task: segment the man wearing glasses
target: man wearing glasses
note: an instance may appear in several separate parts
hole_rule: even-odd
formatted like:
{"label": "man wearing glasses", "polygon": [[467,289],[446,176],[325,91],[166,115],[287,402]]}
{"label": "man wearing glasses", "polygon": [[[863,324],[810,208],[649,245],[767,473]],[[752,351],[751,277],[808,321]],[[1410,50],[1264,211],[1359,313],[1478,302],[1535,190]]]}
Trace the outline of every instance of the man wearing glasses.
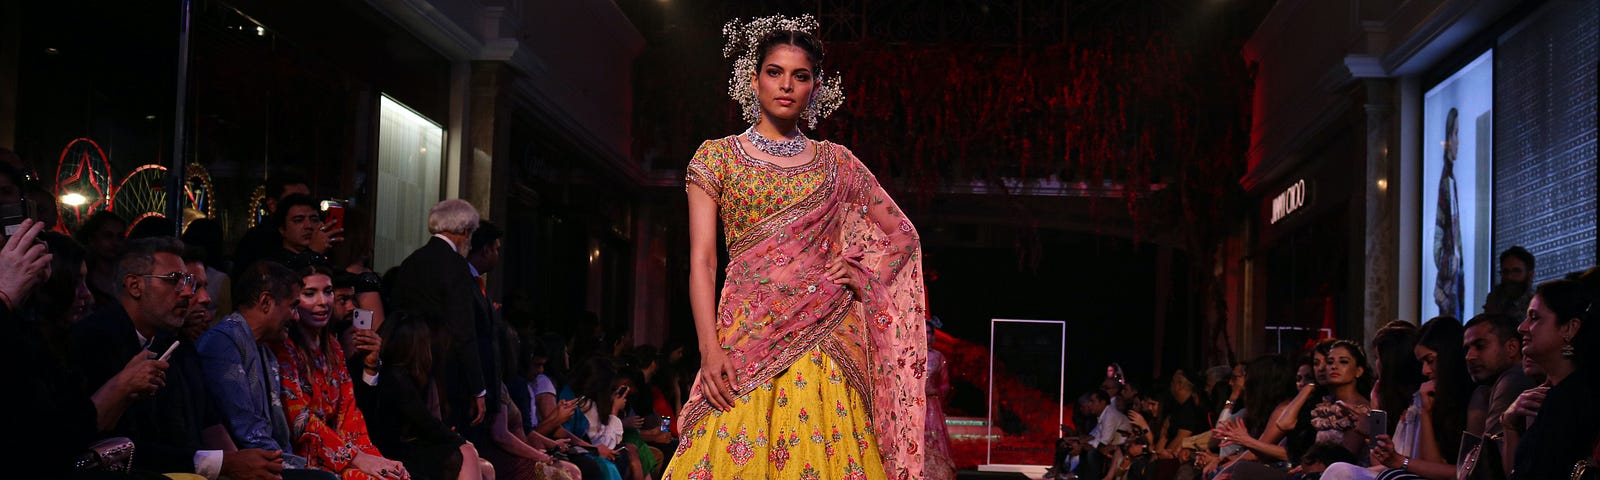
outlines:
{"label": "man wearing glasses", "polygon": [[[213,479],[224,473],[239,477],[250,477],[237,467],[254,463],[264,473],[267,453],[255,449],[224,453],[222,449],[205,449],[202,431],[221,426],[212,408],[198,368],[174,368],[170,365],[196,366],[193,348],[175,348],[198,283],[183,262],[184,245],[173,237],[154,237],[132,241],[117,263],[118,301],[89,316],[72,328],[71,355],[89,385],[99,386],[131,362],[157,362],[160,389],[136,401],[121,418],[113,433],[131,438],[139,450],[132,463],[135,470],[163,473],[193,473]],[[259,457],[257,462],[244,461]]]}

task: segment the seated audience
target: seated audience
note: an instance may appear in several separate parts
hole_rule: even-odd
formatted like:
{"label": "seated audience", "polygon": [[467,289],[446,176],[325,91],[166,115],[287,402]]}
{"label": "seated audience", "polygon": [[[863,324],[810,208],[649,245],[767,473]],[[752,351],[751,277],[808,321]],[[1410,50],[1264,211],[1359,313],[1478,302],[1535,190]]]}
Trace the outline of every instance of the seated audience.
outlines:
{"label": "seated audience", "polygon": [[589,358],[574,373],[571,384],[562,388],[560,400],[576,400],[577,413],[563,425],[562,435],[571,435],[572,444],[587,452],[581,455],[595,461],[600,471],[598,477],[585,472],[585,478],[594,478],[600,480],[620,480],[625,478],[621,469],[628,467],[628,458],[618,450],[623,432],[622,420],[616,415],[625,409],[626,392],[616,380],[616,371],[608,358]]}
{"label": "seated audience", "polygon": [[1389,435],[1376,434],[1370,454],[1372,465],[1368,470],[1349,464],[1332,465],[1324,474],[1324,478],[1389,478],[1401,476],[1444,480],[1454,478],[1456,473],[1455,462],[1466,420],[1467,405],[1470,400],[1472,384],[1461,349],[1463,327],[1455,318],[1437,316],[1418,330],[1414,354],[1427,381],[1422,384],[1416,396],[1420,402],[1420,412],[1414,450],[1408,455],[1398,453]]}
{"label": "seated audience", "polygon": [[274,262],[259,262],[241,271],[234,279],[232,296],[235,300],[236,311],[219,321],[202,335],[197,344],[206,387],[234,443],[240,449],[258,449],[281,454],[273,460],[283,468],[283,478],[330,478],[327,472],[307,469],[307,459],[293,451],[292,433],[283,408],[283,394],[278,363],[270,345],[284,341],[298,298],[300,277],[287,268]]}
{"label": "seated audience", "polygon": [[1389,323],[1379,330],[1371,341],[1374,368],[1380,373],[1370,395],[1373,407],[1388,412],[1388,423],[1384,429],[1391,433],[1395,452],[1405,456],[1414,456],[1418,450],[1423,414],[1419,390],[1426,380],[1421,363],[1415,354],[1418,332],[1416,325],[1410,322],[1396,320]]}
{"label": "seated audience", "polygon": [[1085,443],[1096,448],[1122,445],[1132,434],[1128,417],[1118,410],[1110,407],[1110,398],[1102,391],[1096,391],[1079,398],[1078,407],[1087,414],[1097,419],[1095,428],[1089,433]]}
{"label": "seated audience", "polygon": [[476,480],[493,478],[493,470],[481,460],[475,447],[436,416],[430,405],[433,368],[431,330],[426,322],[415,316],[398,311],[391,319],[384,333],[380,374],[382,381],[378,382],[369,414],[369,432],[372,443],[388,456],[404,463],[414,478]]}
{"label": "seated audience", "polygon": [[1367,429],[1367,415],[1371,408],[1367,393],[1370,382],[1370,372],[1364,351],[1356,343],[1346,340],[1333,339],[1318,343],[1313,351],[1313,368],[1317,382],[1317,392],[1309,399],[1296,401],[1300,413],[1291,419],[1280,417],[1277,421],[1284,430],[1290,432],[1287,452],[1292,460],[1297,460],[1305,473],[1321,473],[1329,465],[1340,462],[1351,463],[1366,457]]}
{"label": "seated audience", "polygon": [[1261,356],[1248,363],[1243,398],[1244,408],[1240,415],[1220,423],[1213,431],[1213,437],[1224,448],[1215,467],[1206,469],[1232,473],[1254,470],[1270,470],[1269,464],[1278,464],[1288,458],[1282,443],[1286,433],[1272,420],[1281,416],[1295,414],[1292,404],[1296,397],[1293,363],[1289,358],[1279,355]]}
{"label": "seated audience", "polygon": [[[307,467],[332,472],[346,479],[383,478],[404,478],[406,474],[402,464],[382,457],[368,437],[365,418],[355,404],[352,380],[345,363],[346,359],[335,333],[326,328],[333,315],[332,272],[325,267],[312,266],[301,269],[299,299],[296,305],[297,319],[291,322],[285,340],[270,345],[277,360],[282,391],[282,405],[289,424],[292,449],[308,459]],[[377,383],[377,363],[364,363],[361,380],[369,386]],[[380,345],[370,343],[357,346],[368,355],[375,355]]]}
{"label": "seated audience", "polygon": [[555,459],[546,452],[565,446],[570,441],[555,441],[536,433],[523,430],[521,415],[508,393],[502,392],[502,406],[490,421],[492,444],[484,447],[482,451],[485,458],[493,465],[498,478],[568,480],[581,479],[581,472],[575,464]]}
{"label": "seated audience", "polygon": [[112,431],[134,441],[137,453],[134,457],[134,468],[153,473],[194,473],[208,478],[270,475],[281,469],[275,452],[259,449],[234,450],[234,446],[218,441],[207,442],[207,430],[212,438],[222,437],[223,428],[206,392],[199,359],[193,348],[184,348],[178,336],[196,291],[195,278],[188,273],[182,257],[185,248],[171,236],[142,238],[130,242],[117,267],[123,279],[118,301],[79,322],[72,330],[71,351],[77,365],[82,369],[87,385],[100,385],[110,380],[135,356],[159,356],[155,362],[163,367],[156,375],[164,382],[158,393],[133,403]]}
{"label": "seated audience", "polygon": [[40,333],[46,338],[50,349],[63,365],[68,364],[68,334],[72,326],[89,314],[94,301],[93,295],[86,284],[86,250],[70,237],[56,232],[46,231],[39,234],[38,238],[43,240],[51,257],[48,278],[38,285],[30,303],[36,306],[34,313]]}
{"label": "seated audience", "polygon": [[1588,458],[1600,429],[1600,409],[1595,408],[1594,399],[1600,398],[1594,363],[1600,352],[1600,330],[1594,326],[1600,317],[1591,307],[1598,298],[1591,278],[1585,277],[1583,281],[1563,279],[1544,283],[1537,287],[1526,317],[1517,329],[1523,339],[1523,353],[1547,379],[1539,386],[1525,391],[1504,413],[1501,420],[1505,433],[1504,448],[1512,453],[1506,457],[1513,459],[1512,479],[1566,478],[1578,461]]}
{"label": "seated audience", "polygon": [[1521,336],[1515,331],[1520,320],[1508,315],[1485,313],[1475,317],[1466,324],[1463,339],[1467,367],[1477,386],[1468,410],[1468,420],[1465,433],[1473,437],[1472,449],[1458,453],[1457,465],[1464,469],[1471,468],[1469,478],[1502,479],[1509,474],[1511,464],[1499,454],[1502,434],[1501,415],[1521,393],[1535,386],[1534,382],[1522,369]]}
{"label": "seated audience", "polygon": [[196,254],[204,266],[208,283],[206,290],[213,303],[207,308],[212,318],[216,318],[219,311],[225,314],[232,311],[230,294],[231,285],[225,253],[224,232],[221,224],[211,218],[202,218],[191,221],[186,227],[181,237],[186,246],[198,250]]}
{"label": "seated audience", "polygon": [[29,440],[12,446],[10,454],[30,460],[10,466],[12,476],[42,478],[117,478],[104,472],[80,472],[73,467],[73,460],[106,432],[114,428],[130,405],[155,393],[164,385],[163,365],[142,352],[125,361],[122,369],[92,392],[85,390],[77,371],[68,368],[61,354],[53,352],[42,334],[39,323],[47,320],[34,318],[34,313],[41,309],[34,296],[40,284],[53,281],[52,257],[48,245],[36,241],[47,226],[43,223],[24,219],[15,234],[5,238],[0,248],[0,322],[16,345],[6,349],[5,359],[8,364],[29,366],[16,369],[11,381],[12,391],[18,393],[16,405],[23,414],[5,416],[4,425],[7,432],[30,432]]}
{"label": "seated audience", "polygon": [[74,238],[88,250],[87,266],[88,270],[88,284],[96,300],[95,306],[103,306],[115,302],[120,282],[116,275],[116,263],[125,245],[125,237],[128,226],[127,221],[111,211],[99,211],[89,216],[74,234]]}
{"label": "seated audience", "polygon": [[1063,436],[1057,442],[1054,461],[1050,470],[1044,478],[1053,479],[1078,478],[1083,479],[1100,479],[1104,473],[1098,470],[1099,463],[1089,458],[1098,453],[1084,442],[1078,431],[1068,427],[1063,430]]}
{"label": "seated audience", "polygon": [[[211,273],[217,273],[203,263],[204,251],[191,246],[185,251],[185,271],[194,278],[194,292],[178,332],[178,338],[183,342],[179,348],[193,350],[199,337],[214,324],[214,316],[215,298],[211,296]],[[192,352],[197,358],[199,352]]]}

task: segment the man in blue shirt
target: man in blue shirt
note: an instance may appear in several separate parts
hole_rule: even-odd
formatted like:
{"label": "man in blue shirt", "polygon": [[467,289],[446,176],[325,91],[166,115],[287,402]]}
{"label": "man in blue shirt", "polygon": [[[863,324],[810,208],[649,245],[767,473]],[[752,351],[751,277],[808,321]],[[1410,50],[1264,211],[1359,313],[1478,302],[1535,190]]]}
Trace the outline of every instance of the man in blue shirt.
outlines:
{"label": "man in blue shirt", "polygon": [[292,454],[290,432],[281,401],[278,364],[266,345],[284,339],[289,321],[293,319],[301,278],[286,267],[266,260],[247,267],[234,280],[232,293],[238,309],[201,335],[197,345],[208,390],[227,426],[230,434],[238,448],[282,452],[281,463],[286,477],[294,477],[292,469],[305,468],[304,458]]}

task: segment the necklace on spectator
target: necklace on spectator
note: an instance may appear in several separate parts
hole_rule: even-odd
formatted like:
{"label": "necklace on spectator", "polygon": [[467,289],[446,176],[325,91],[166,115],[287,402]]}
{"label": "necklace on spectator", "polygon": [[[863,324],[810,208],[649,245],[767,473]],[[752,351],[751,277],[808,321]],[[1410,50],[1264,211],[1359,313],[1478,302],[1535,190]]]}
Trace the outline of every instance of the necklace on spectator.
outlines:
{"label": "necklace on spectator", "polygon": [[807,145],[808,138],[796,128],[796,138],[785,140],[775,140],[769,139],[754,130],[753,126],[744,131],[744,136],[761,152],[777,157],[795,157],[804,151]]}

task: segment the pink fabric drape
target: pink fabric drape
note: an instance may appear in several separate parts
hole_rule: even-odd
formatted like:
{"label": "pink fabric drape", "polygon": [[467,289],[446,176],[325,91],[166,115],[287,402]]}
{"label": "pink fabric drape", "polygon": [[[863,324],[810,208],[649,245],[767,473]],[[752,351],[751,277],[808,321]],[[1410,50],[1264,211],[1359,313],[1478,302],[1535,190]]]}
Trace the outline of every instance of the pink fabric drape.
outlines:
{"label": "pink fabric drape", "polygon": [[[741,237],[728,239],[730,260],[717,311],[717,336],[739,374],[734,386],[736,396],[747,393],[788,368],[802,354],[819,348],[830,353],[857,350],[835,344],[850,334],[836,331],[851,314],[860,320],[866,358],[834,358],[844,365],[846,379],[858,393],[870,398],[872,425],[884,456],[885,472],[897,479],[921,478],[923,466],[922,446],[926,403],[923,384],[926,369],[925,300],[920,246],[916,230],[859,159],[841,146],[819,141],[818,161],[829,162],[826,182],[810,194],[758,223]],[[868,281],[861,298],[825,277],[830,262],[841,255],[867,273]],[[697,380],[681,415],[685,425],[695,425],[711,412]],[[697,184],[708,175],[690,175],[690,181]],[[717,185],[701,187],[710,192],[731,186]]]}

